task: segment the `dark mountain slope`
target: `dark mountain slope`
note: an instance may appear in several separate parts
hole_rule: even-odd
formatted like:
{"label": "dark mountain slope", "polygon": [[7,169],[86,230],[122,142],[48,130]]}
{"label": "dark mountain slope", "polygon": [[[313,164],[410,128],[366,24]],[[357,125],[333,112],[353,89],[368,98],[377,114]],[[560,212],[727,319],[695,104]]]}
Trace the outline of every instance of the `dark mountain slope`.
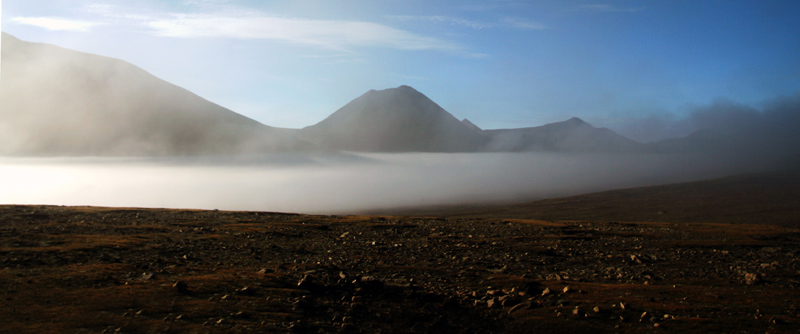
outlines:
{"label": "dark mountain slope", "polygon": [[396,88],[377,91],[372,90],[352,101],[319,123],[301,130],[302,137],[326,148],[355,151],[388,152],[465,152],[476,151],[488,141],[487,137],[465,125],[427,97],[409,86],[401,86]]}

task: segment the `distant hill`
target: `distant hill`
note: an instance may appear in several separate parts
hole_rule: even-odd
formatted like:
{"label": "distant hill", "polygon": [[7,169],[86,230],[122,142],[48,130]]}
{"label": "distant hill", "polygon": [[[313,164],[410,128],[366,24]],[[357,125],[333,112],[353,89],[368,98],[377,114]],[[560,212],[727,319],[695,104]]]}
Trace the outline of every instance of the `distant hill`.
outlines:
{"label": "distant hill", "polygon": [[480,150],[488,141],[488,137],[461,122],[423,94],[408,86],[401,86],[396,88],[381,90],[371,90],[341,108],[324,120],[301,130],[302,138],[327,148],[354,151],[383,152],[472,152]]}
{"label": "distant hill", "polygon": [[587,152],[631,152],[640,151],[644,145],[634,141],[605,128],[596,128],[576,117],[574,117],[566,121],[536,127],[513,129],[486,130],[482,131],[491,138],[485,149],[489,151],[510,151],[514,152],[523,151]]}
{"label": "distant hill", "polygon": [[2,73],[0,95],[0,155],[186,155],[250,153],[305,149],[310,145],[255,121],[206,100],[184,89],[164,81],[135,66],[120,60],[69,50],[51,45],[22,41],[8,34],[2,33]]}

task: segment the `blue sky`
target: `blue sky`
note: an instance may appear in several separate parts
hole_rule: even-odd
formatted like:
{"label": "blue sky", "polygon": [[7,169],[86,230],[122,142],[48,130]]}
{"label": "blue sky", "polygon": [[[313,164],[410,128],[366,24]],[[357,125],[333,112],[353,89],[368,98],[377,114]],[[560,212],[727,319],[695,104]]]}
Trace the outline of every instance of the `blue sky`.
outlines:
{"label": "blue sky", "polygon": [[[49,43],[77,50],[122,59],[223,106],[271,126],[298,128],[316,123],[365,91],[410,84],[459,118],[468,118],[483,129],[536,126],[577,116],[596,126],[608,127],[641,141],[667,136],[666,124],[682,120],[695,108],[721,98],[756,106],[776,97],[800,93],[800,1],[359,1],[137,0],[3,0],[2,5],[2,30],[24,40]],[[642,122],[662,126],[651,131],[631,131]]]}

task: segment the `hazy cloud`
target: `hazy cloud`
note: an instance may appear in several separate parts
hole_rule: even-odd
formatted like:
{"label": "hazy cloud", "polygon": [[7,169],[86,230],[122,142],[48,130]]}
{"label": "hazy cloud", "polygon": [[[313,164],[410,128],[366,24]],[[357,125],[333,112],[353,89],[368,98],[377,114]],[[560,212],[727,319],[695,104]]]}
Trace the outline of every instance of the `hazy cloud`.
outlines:
{"label": "hazy cloud", "polygon": [[502,23],[507,26],[519,29],[528,30],[542,30],[549,28],[543,24],[525,19],[521,18],[507,17],[502,20]]}
{"label": "hazy cloud", "polygon": [[516,9],[524,7],[528,7],[532,4],[525,2],[512,1],[498,0],[493,1],[485,1],[479,4],[468,4],[458,7],[463,10],[477,12],[488,11],[492,11],[504,9]]}
{"label": "hazy cloud", "polygon": [[671,138],[685,137],[695,130],[688,119],[681,119],[674,114],[666,111],[658,111],[647,114],[643,117],[637,118],[633,117],[617,119],[610,125],[603,125],[608,127],[622,135],[634,140],[644,143]]}
{"label": "hazy cloud", "polygon": [[525,19],[508,17],[496,22],[485,22],[470,20],[462,18],[446,16],[422,16],[398,15],[396,16],[389,16],[391,19],[403,21],[421,21],[435,23],[449,24],[455,26],[462,26],[479,30],[500,27],[507,27],[525,30],[537,30],[548,29],[548,27],[543,24]]}
{"label": "hazy cloud", "polygon": [[776,151],[783,150],[796,150],[800,153],[800,116],[800,92],[791,96],[778,97],[764,102],[760,107],[744,104],[726,98],[719,98],[706,105],[692,106],[686,117],[680,118],[668,112],[651,113],[641,118],[633,118],[609,127],[621,134],[642,142],[656,141],[669,138],[684,137],[696,131],[704,129],[727,136],[737,142]]}
{"label": "hazy cloud", "polygon": [[16,23],[34,26],[54,31],[60,30],[65,31],[70,31],[85,32],[90,31],[92,27],[100,24],[101,23],[81,20],[77,20],[55,17],[15,17],[10,20]]}
{"label": "hazy cloud", "polygon": [[619,7],[607,4],[586,4],[578,6],[578,10],[598,12],[638,12],[644,10],[644,7],[629,7],[625,8],[623,7]]}
{"label": "hazy cloud", "polygon": [[762,114],[754,107],[742,104],[729,99],[719,98],[712,102],[710,105],[697,107],[692,112],[689,119],[692,126],[698,129],[709,129],[719,131],[727,131],[749,127],[753,126],[759,123],[766,114]]}
{"label": "hazy cloud", "polygon": [[214,6],[222,4],[230,3],[232,0],[184,0],[184,4],[191,6],[205,7],[210,6]]}
{"label": "hazy cloud", "polygon": [[[102,3],[95,3],[84,6],[82,12],[95,15],[96,20],[86,20],[57,17],[17,17],[10,19],[16,23],[36,26],[50,30],[89,31],[95,26],[102,24],[106,25],[143,26],[150,29],[151,33],[160,36],[180,38],[217,38],[270,40],[294,44],[315,46],[346,51],[356,47],[375,47],[402,50],[436,50],[463,53],[464,47],[454,42],[419,34],[378,23],[353,20],[323,20],[281,16],[259,11],[242,9],[231,5],[225,0],[186,0],[183,5],[193,7],[195,11],[165,13],[149,11],[145,9]],[[476,28],[479,23],[447,17],[440,17],[437,19],[454,24],[471,25]],[[431,16],[428,20],[437,20]]]}
{"label": "hazy cloud", "polygon": [[435,38],[422,36],[376,23],[357,21],[315,20],[272,16],[256,12],[238,14],[219,13],[215,14],[171,14],[166,17],[154,19],[146,23],[157,35],[184,38],[224,38],[273,40],[297,44],[312,45],[335,49],[347,49],[351,47],[383,47],[404,50],[434,50],[455,51],[462,48],[453,43]]}
{"label": "hazy cloud", "polygon": [[421,21],[435,23],[442,23],[457,26],[462,26],[477,29],[482,29],[491,28],[493,25],[489,23],[482,22],[455,17],[435,15],[433,16],[423,16],[401,15],[393,15],[388,18],[401,21]]}

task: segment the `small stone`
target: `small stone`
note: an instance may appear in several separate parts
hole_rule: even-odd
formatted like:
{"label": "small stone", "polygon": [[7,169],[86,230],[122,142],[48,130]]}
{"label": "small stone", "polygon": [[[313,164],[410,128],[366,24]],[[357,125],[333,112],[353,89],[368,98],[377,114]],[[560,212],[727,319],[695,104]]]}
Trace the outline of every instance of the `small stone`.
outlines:
{"label": "small stone", "polygon": [[562,291],[564,292],[562,293],[568,293],[570,291],[570,287],[569,286],[565,286]]}
{"label": "small stone", "polygon": [[750,285],[754,285],[759,284],[762,280],[761,276],[757,273],[752,273],[746,272],[744,275],[744,280],[745,284]]}
{"label": "small stone", "polygon": [[188,292],[188,284],[182,281],[177,281],[177,282],[173,284],[173,288],[178,292],[184,294]]}
{"label": "small stone", "polygon": [[521,303],[514,306],[509,309],[508,313],[510,314],[519,310],[526,307],[530,308],[531,304],[530,302],[524,302],[526,303]]}
{"label": "small stone", "polygon": [[619,305],[622,310],[625,310],[627,306],[624,302],[620,302]]}
{"label": "small stone", "polygon": [[307,288],[313,285],[313,276],[309,275],[305,275],[298,281],[297,286],[299,288]]}
{"label": "small stone", "polygon": [[601,308],[598,306],[596,306],[593,308],[593,312],[598,313],[602,312],[601,311]]}
{"label": "small stone", "polygon": [[548,288],[545,288],[542,292],[541,296],[545,296],[550,294],[551,292],[552,291]]}

